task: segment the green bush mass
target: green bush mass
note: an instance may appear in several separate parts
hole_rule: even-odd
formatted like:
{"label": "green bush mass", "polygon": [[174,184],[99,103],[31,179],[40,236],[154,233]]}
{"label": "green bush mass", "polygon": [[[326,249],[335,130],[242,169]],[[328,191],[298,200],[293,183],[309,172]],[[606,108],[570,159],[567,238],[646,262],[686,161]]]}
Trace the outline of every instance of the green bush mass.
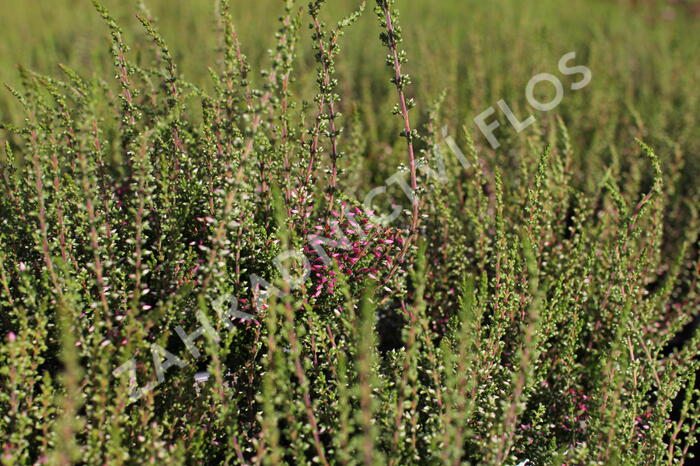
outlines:
{"label": "green bush mass", "polygon": [[[691,461],[700,413],[698,320],[700,265],[697,180],[700,170],[698,27],[692,2],[652,5],[635,2],[526,0],[361,1],[145,2],[10,2],[1,8],[0,77],[9,83],[0,100],[2,152],[0,171],[0,464],[531,464],[672,465]],[[540,72],[562,85],[561,103],[547,112],[534,109],[531,98],[545,102],[555,97],[550,83],[528,96],[527,83]],[[474,120],[490,107],[496,150]]]}

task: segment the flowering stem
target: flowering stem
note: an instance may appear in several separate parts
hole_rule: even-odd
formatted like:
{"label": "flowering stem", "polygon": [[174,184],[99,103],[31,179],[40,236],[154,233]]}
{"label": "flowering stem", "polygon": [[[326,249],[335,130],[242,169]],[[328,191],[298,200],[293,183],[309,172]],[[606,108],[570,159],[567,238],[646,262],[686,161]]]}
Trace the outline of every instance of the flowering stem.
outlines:
{"label": "flowering stem", "polygon": [[389,0],[377,0],[378,13],[386,32],[381,35],[384,45],[389,49],[389,56],[386,63],[393,68],[394,76],[392,80],[398,92],[399,106],[398,112],[402,116],[404,128],[402,134],[406,138],[411,185],[411,189],[413,194],[410,233],[397,260],[387,278],[391,278],[404,259],[407,252],[418,233],[419,219],[419,203],[417,195],[418,186],[417,179],[415,153],[413,142],[414,135],[411,126],[409,114],[410,105],[406,98],[404,90],[410,79],[408,75],[402,75],[402,63],[406,62],[403,52],[398,50],[398,45],[401,40],[400,28],[396,19],[392,14]]}

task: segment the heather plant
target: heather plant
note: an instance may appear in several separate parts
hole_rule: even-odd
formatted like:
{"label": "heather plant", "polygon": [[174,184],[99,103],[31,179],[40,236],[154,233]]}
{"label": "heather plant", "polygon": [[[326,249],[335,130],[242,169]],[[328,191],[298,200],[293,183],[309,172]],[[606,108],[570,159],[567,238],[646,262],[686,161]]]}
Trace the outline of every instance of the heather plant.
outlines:
{"label": "heather plant", "polygon": [[[501,133],[502,147],[494,152],[466,123],[449,136],[454,114],[448,91],[433,97],[432,105],[418,106],[407,70],[431,66],[427,61],[412,68],[397,5],[391,0],[374,2],[374,26],[389,69],[384,71],[394,108],[378,117],[343,92],[339,59],[352,45],[347,36],[366,15],[364,2],[352,5],[336,20],[337,3],[284,1],[266,68],[254,73],[226,0],[218,3],[219,56],[207,87],[185,79],[151,12],[140,1],[137,12],[150,46],[132,52],[116,19],[98,0],[92,1],[108,32],[112,79],[63,66],[60,79],[22,68],[21,86],[8,88],[23,110],[23,123],[6,123],[0,206],[0,463],[5,464],[682,464],[692,458],[700,412],[696,378],[700,343],[695,321],[700,306],[697,190],[684,184],[689,135],[659,144],[676,150],[658,152],[646,140],[648,124],[634,108],[620,118],[637,140],[619,141],[616,118],[597,129],[558,114],[543,115],[526,135]],[[373,198],[363,198],[388,178],[394,181]],[[383,137],[383,154],[369,154],[375,139]],[[294,85],[311,72],[314,87]]]}

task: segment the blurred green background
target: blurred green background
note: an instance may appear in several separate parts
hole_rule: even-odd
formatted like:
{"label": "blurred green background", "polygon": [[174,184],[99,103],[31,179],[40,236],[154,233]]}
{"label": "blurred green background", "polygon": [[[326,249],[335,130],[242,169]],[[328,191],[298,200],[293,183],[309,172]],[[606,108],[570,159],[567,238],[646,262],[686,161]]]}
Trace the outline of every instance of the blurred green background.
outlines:
{"label": "blurred green background", "polygon": [[[449,91],[443,112],[453,128],[466,121],[472,127],[471,119],[503,97],[517,114],[534,113],[544,128],[559,114],[566,121],[586,169],[599,170],[611,161],[610,147],[626,147],[639,135],[655,145],[663,158],[679,157],[697,174],[699,143],[698,117],[700,106],[700,26],[698,2],[679,1],[547,0],[398,0],[409,59],[408,70],[414,79],[414,92],[422,116],[443,89]],[[3,0],[0,18],[0,81],[18,84],[17,64],[23,64],[41,73],[60,76],[57,63],[65,63],[87,76],[98,76],[113,84],[107,29],[88,0]],[[398,122],[389,117],[394,100],[378,36],[379,30],[369,2],[369,9],[343,39],[338,69],[344,110],[360,112],[370,148],[394,136]],[[149,0],[145,2],[187,79],[203,87],[209,86],[208,67],[217,65],[220,55],[216,0]],[[536,72],[557,73],[558,59],[569,50],[577,52],[576,64],[586,64],[593,72],[593,82],[581,92],[568,91],[561,106],[545,115],[526,108],[525,85]],[[234,16],[244,50],[256,71],[266,66],[283,0],[231,0]],[[103,0],[123,28],[134,59],[147,47],[147,39],[135,17],[140,0]],[[311,101],[315,76],[304,1],[300,3],[303,40],[298,49],[296,93]],[[0,120],[18,122],[23,116],[9,91],[0,90]],[[326,13],[329,22],[338,20],[359,4],[359,0],[330,0]],[[526,139],[527,135],[512,135],[505,131],[503,137]]]}

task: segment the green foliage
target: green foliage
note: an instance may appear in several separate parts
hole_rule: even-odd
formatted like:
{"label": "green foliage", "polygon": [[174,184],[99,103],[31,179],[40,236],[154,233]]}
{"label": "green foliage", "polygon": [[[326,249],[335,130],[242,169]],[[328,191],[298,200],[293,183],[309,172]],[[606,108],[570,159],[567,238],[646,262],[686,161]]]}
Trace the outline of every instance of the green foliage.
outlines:
{"label": "green foliage", "polygon": [[[368,28],[364,3],[284,0],[267,68],[256,74],[261,57],[247,58],[233,22],[237,7],[224,0],[217,5],[217,64],[187,80],[155,17],[139,2],[138,17],[146,36],[127,47],[126,30],[98,0],[93,1],[109,32],[111,71],[87,77],[76,67],[61,66],[61,79],[20,68],[20,85],[10,88],[12,115],[5,127],[4,157],[0,161],[0,464],[101,464],[679,464],[691,458],[700,414],[700,392],[697,387],[700,260],[697,187],[685,182],[697,173],[697,92],[689,70],[676,69],[689,53],[668,26],[646,31],[643,15],[631,14],[624,30],[618,21],[624,7],[599,4],[590,8],[600,17],[610,13],[580,57],[595,73],[591,89],[571,95],[557,112],[538,114],[537,127],[519,136],[503,132],[501,149],[492,152],[463,124],[455,141],[442,129],[472,116],[493,98],[515,99],[535,69],[562,55],[546,41],[568,36],[580,44],[582,31],[554,30],[532,59],[523,38],[534,31],[533,12],[505,10],[495,39],[478,35],[493,19],[490,9],[469,0],[469,27],[444,32],[445,50],[432,50],[431,21],[468,10],[462,2],[445,2],[421,23],[426,4],[376,0],[373,29],[376,45],[358,46]],[[653,85],[613,78],[621,48],[602,48],[623,30],[663,49],[654,59],[669,65],[650,72]],[[397,189],[368,207],[357,199],[393,176],[397,166],[415,200]],[[383,212],[403,202],[401,216],[390,225],[379,224],[364,206]],[[466,72],[456,44],[466,44],[461,55],[473,57]],[[413,107],[427,95],[436,102],[429,108]],[[554,2],[544,1],[536,11],[553,12]],[[509,50],[501,56],[484,49],[486,45]],[[560,17],[581,12],[581,1]],[[440,95],[437,83],[456,85]]]}

